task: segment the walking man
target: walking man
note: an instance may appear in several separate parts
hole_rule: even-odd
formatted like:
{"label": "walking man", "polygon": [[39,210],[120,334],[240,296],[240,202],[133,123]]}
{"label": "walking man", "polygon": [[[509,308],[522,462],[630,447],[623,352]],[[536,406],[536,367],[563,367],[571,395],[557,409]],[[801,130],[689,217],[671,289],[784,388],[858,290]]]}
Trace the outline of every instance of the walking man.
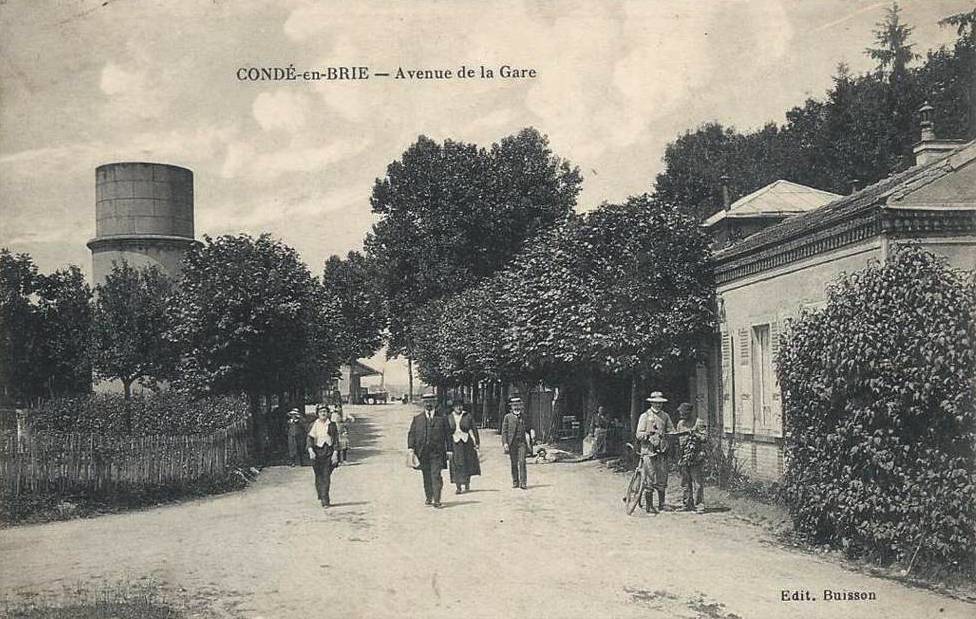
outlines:
{"label": "walking man", "polygon": [[442,470],[447,468],[453,445],[448,425],[445,419],[435,413],[436,396],[432,393],[425,393],[422,397],[425,410],[414,417],[408,432],[407,443],[408,450],[416,457],[422,472],[426,504],[441,509],[441,494],[443,485]]}
{"label": "walking man", "polygon": [[325,508],[330,507],[331,475],[338,462],[338,431],[331,419],[330,413],[326,405],[321,404],[316,407],[318,417],[310,428],[307,437],[307,451],[312,464],[315,480],[316,492],[321,505]]}
{"label": "walking man", "polygon": [[[663,404],[668,401],[660,391],[654,391],[646,400],[650,406],[639,419],[635,435],[637,440],[641,443],[641,460],[645,479],[650,487],[657,490],[658,500],[658,511],[665,511],[665,496],[668,480],[668,465],[667,454],[669,443],[669,433],[674,433],[675,429],[671,418],[663,409]],[[653,511],[653,499],[650,489],[645,497],[645,508],[647,512]]]}
{"label": "walking man", "polygon": [[520,398],[514,397],[509,399],[510,411],[503,420],[501,430],[503,449],[510,457],[513,488],[527,489],[526,466],[526,460],[531,444],[531,439],[526,427],[523,415],[523,404]]}

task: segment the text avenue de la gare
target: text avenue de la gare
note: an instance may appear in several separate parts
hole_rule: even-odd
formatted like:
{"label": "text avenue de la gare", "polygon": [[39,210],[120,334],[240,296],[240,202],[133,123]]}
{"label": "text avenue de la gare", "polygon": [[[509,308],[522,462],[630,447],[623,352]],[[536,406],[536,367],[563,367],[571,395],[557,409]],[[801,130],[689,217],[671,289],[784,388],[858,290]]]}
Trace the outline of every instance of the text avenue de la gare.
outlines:
{"label": "text avenue de la gare", "polygon": [[476,65],[461,65],[452,68],[442,67],[427,68],[398,66],[390,70],[374,70],[367,66],[335,66],[305,69],[296,68],[293,63],[286,66],[238,67],[236,74],[237,80],[245,82],[287,81],[351,81],[375,79],[414,80],[449,80],[468,79],[472,80],[485,79],[536,79],[539,75],[537,69],[504,64],[496,66]]}

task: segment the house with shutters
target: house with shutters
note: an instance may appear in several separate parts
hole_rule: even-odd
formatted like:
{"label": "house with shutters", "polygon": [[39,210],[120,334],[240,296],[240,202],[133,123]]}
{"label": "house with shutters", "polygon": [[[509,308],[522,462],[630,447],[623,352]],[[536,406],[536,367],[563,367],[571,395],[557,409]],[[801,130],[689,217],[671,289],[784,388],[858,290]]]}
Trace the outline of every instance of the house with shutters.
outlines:
{"label": "house with shutters", "polygon": [[[839,275],[861,269],[875,261],[885,261],[897,244],[911,241],[944,258],[954,267],[976,271],[976,141],[965,143],[935,139],[923,114],[922,141],[915,146],[916,166],[853,193],[810,207],[817,198],[808,193],[800,200],[809,208],[764,227],[739,240],[717,234],[713,257],[720,325],[712,343],[712,356],[698,366],[689,386],[700,411],[707,411],[710,424],[726,441],[735,438],[737,457],[744,472],[754,478],[777,479],[783,474],[783,408],[774,363],[786,322],[805,308],[816,309],[825,303],[826,289]],[[711,222],[710,228],[734,220],[732,204],[727,214]],[[763,211],[762,201],[753,200],[752,211]]]}

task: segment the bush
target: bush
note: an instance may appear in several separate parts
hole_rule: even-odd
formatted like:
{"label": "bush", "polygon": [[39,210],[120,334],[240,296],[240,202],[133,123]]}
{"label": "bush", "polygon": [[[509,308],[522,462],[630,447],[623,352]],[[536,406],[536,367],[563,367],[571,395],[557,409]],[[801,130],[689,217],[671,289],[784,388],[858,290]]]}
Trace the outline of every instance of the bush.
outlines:
{"label": "bush", "polygon": [[820,312],[806,313],[791,323],[777,362],[784,399],[787,465],[784,489],[796,530],[815,543],[828,543],[845,549],[849,554],[881,561],[914,561],[952,570],[973,569],[976,553],[976,487],[973,476],[976,423],[974,396],[976,381],[976,281],[949,268],[932,255],[912,246],[900,250],[887,262],[844,277],[828,290],[827,304]]}
{"label": "bush", "polygon": [[[225,427],[247,415],[247,403],[243,398],[230,396],[194,399],[182,393],[170,391],[146,396],[135,396],[127,403],[121,394],[104,394],[54,399],[44,403],[29,414],[32,430],[42,432],[93,432],[102,434],[149,435],[182,435],[205,434]],[[132,423],[131,432],[126,429],[127,407]]]}

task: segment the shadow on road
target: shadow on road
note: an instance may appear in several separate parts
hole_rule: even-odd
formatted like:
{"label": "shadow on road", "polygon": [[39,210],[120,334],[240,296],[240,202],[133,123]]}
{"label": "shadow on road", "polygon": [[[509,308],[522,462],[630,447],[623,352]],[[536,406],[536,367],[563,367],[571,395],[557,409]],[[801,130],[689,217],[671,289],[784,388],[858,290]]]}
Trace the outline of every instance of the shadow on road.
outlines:
{"label": "shadow on road", "polygon": [[358,506],[368,505],[371,503],[368,501],[359,501],[357,502],[352,502],[332,503],[331,508],[345,507]]}
{"label": "shadow on road", "polygon": [[464,505],[477,504],[481,503],[478,501],[453,501],[449,502],[442,502],[442,508],[449,508],[462,506]]}

